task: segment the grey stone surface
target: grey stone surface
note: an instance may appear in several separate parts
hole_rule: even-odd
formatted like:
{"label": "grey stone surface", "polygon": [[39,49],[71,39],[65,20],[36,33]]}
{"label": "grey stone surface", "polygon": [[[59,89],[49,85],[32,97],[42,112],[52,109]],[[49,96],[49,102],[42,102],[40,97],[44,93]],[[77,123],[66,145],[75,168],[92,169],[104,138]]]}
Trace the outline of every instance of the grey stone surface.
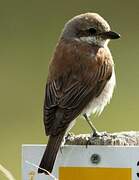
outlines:
{"label": "grey stone surface", "polygon": [[65,144],[70,145],[111,145],[116,146],[114,145],[130,146],[134,146],[139,145],[139,132],[135,131],[131,131],[127,132],[119,132],[115,133],[101,132],[100,133],[97,137],[95,137],[91,134],[85,134],[75,135],[72,133],[68,134],[68,135],[65,139]]}

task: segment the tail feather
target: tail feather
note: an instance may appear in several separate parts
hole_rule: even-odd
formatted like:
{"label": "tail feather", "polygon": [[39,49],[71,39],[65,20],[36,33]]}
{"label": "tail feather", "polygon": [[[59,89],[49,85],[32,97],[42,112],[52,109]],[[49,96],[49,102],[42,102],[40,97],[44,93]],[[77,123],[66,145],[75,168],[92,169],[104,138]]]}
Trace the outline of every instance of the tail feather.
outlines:
{"label": "tail feather", "polygon": [[49,139],[48,144],[46,148],[43,156],[39,167],[40,167],[38,170],[38,173],[43,173],[47,174],[46,172],[41,169],[40,168],[46,169],[48,171],[51,173],[54,165],[57,154],[63,138],[64,134],[63,133],[59,133],[61,134],[54,136],[50,136]]}

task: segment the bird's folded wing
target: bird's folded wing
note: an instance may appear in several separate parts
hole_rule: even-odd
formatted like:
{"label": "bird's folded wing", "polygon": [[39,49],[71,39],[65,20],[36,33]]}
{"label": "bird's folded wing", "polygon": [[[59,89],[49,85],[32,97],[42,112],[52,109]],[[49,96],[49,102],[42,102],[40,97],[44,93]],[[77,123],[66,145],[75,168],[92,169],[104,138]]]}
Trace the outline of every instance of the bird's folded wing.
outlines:
{"label": "bird's folded wing", "polygon": [[77,73],[75,79],[75,75],[70,72],[66,72],[66,75],[64,75],[54,80],[49,81],[49,82],[46,87],[46,93],[44,105],[44,121],[46,133],[48,135],[55,135],[66,129],[71,121],[77,117],[91,100],[95,97],[99,96],[106,84],[111,75],[112,71],[111,66],[110,66],[106,64],[103,64],[97,68],[95,72],[90,72],[84,71],[82,76],[78,77]]}

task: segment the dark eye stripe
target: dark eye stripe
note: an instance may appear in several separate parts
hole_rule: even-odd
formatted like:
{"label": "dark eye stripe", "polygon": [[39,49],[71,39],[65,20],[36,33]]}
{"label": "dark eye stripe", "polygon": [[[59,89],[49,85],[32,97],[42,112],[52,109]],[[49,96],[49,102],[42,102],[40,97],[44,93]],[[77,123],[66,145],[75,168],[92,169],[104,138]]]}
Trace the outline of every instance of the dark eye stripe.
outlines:
{"label": "dark eye stripe", "polygon": [[95,28],[91,28],[84,30],[80,30],[77,34],[78,37],[86,37],[95,35],[97,31],[96,30]]}
{"label": "dark eye stripe", "polygon": [[91,28],[86,31],[88,31],[90,35],[93,35],[97,33],[95,32],[97,32],[95,28]]}

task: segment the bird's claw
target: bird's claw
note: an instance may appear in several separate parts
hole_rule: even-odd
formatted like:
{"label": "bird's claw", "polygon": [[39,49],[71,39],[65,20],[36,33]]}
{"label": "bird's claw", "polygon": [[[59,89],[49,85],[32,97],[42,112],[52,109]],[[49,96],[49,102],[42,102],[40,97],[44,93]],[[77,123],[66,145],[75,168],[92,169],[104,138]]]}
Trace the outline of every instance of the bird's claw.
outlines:
{"label": "bird's claw", "polygon": [[94,137],[98,137],[107,136],[108,134],[106,131],[102,132],[95,131],[95,133],[94,131],[92,136]]}

